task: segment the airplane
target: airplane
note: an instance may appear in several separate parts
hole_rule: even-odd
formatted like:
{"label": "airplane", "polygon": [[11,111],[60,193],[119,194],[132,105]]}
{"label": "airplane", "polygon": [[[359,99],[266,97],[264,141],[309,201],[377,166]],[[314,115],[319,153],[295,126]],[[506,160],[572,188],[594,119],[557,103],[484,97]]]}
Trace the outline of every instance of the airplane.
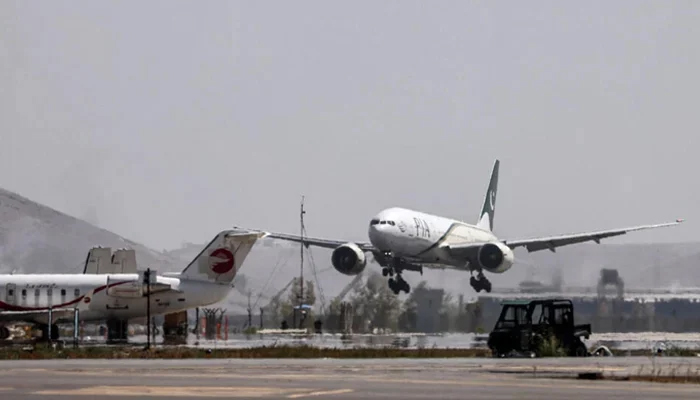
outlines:
{"label": "airplane", "polygon": [[452,269],[471,272],[470,284],[477,293],[482,291],[491,292],[492,285],[483,272],[503,273],[510,269],[514,262],[514,249],[524,247],[530,252],[545,250],[555,251],[557,247],[590,241],[600,243],[601,239],[625,234],[633,231],[677,225],[684,220],[679,219],[674,222],[617,229],[526,239],[500,240],[493,231],[500,160],[495,160],[489,184],[478,220],[474,225],[457,220],[398,207],[384,209],[370,220],[368,234],[369,242],[353,242],[304,237],[294,235],[261,231],[266,237],[300,243],[306,247],[313,246],[332,249],[331,261],[334,268],[344,275],[356,275],[364,271],[367,261],[366,253],[370,253],[382,268],[383,276],[389,276],[388,283],[391,290],[397,295],[402,291],[410,293],[410,286],[402,277],[402,271],[419,271],[422,275],[423,267],[430,269]]}
{"label": "airplane", "polygon": [[[220,231],[181,272],[158,274],[154,271],[146,278],[145,271],[129,274],[0,274],[0,321],[26,322],[38,325],[43,334],[43,338],[47,338],[50,308],[51,312],[51,340],[58,339],[58,329],[54,324],[73,320],[75,308],[79,310],[80,321],[116,319],[123,320],[147,316],[146,296],[150,287],[150,309],[152,315],[166,314],[217,303],[225,298],[231,289],[233,280],[256,241],[260,238],[262,234],[238,229]],[[10,332],[6,327],[0,325],[0,339],[6,339]]]}

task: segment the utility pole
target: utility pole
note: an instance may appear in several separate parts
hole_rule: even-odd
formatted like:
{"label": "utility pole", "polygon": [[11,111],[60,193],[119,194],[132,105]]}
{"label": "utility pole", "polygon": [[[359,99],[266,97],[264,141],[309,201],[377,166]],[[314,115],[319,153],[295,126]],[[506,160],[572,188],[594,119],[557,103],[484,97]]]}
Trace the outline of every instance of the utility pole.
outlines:
{"label": "utility pole", "polygon": [[147,344],[146,349],[149,350],[151,346],[151,326],[150,303],[150,275],[151,271],[148,267],[144,274],[144,279],[147,289],[146,295],[147,303],[147,320],[146,318],[147,326]]}
{"label": "utility pole", "polygon": [[248,315],[248,329],[252,328],[252,317],[251,298],[251,293],[252,292],[248,291],[248,305],[247,309]]}
{"label": "utility pole", "polygon": [[[305,213],[304,208],[304,196],[302,195],[301,203],[300,208],[300,235],[301,239],[300,252],[300,287],[299,312],[302,312],[302,307],[304,303],[304,277],[303,273],[304,259],[304,241],[303,243],[305,229],[304,226],[304,217]],[[301,317],[299,318],[300,324],[299,328],[301,328],[301,323],[303,320]]]}
{"label": "utility pole", "polygon": [[303,266],[304,256],[303,258],[304,250],[304,245],[303,241],[304,235],[304,213],[305,215],[304,206],[304,196],[302,196],[301,204],[300,209],[300,235],[301,239],[300,256],[300,277],[301,281],[300,292],[301,302],[303,305],[304,297],[304,285]]}

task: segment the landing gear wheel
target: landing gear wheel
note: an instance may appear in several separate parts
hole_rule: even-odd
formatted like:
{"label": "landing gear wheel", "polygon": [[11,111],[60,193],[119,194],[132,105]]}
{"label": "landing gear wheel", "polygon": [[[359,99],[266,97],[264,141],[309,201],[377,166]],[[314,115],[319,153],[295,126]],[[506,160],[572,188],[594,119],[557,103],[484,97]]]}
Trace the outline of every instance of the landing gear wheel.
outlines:
{"label": "landing gear wheel", "polygon": [[9,338],[10,337],[10,333],[9,329],[4,326],[0,326],[0,340],[4,340]]}
{"label": "landing gear wheel", "polygon": [[387,268],[383,268],[382,270],[382,274],[384,277],[388,276],[389,272],[389,269]]}
{"label": "landing gear wheel", "polygon": [[[42,334],[41,337],[40,341],[44,342],[48,342],[49,340],[49,331],[48,333],[49,328],[48,325],[42,324],[39,327]],[[60,335],[58,328],[58,326],[52,323],[51,328],[51,336],[50,340],[55,341],[59,339]]]}
{"label": "landing gear wheel", "polygon": [[401,290],[408,294],[410,291],[410,285],[404,280],[402,278],[400,282],[399,282],[401,286]]}
{"label": "landing gear wheel", "polygon": [[491,283],[483,274],[479,272],[478,279],[473,276],[470,279],[470,284],[478,294],[482,290],[486,291],[487,293],[491,293],[492,287]]}
{"label": "landing gear wheel", "polygon": [[397,295],[402,291],[409,293],[410,291],[410,286],[398,273],[396,279],[392,278],[388,279],[388,285],[391,290]]}
{"label": "landing gear wheel", "polygon": [[395,295],[398,295],[400,291],[399,285],[397,281],[396,281],[392,278],[391,277],[388,281],[388,285],[390,289],[394,292]]}

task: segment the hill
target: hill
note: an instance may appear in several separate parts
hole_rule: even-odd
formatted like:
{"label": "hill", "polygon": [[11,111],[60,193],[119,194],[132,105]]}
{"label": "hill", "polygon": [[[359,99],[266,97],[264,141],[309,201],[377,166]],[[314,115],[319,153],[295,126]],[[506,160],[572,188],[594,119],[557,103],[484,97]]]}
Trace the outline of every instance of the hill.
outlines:
{"label": "hill", "polygon": [[156,251],[122,237],[116,234],[32,201],[15,193],[0,188],[0,273],[81,273],[89,248],[97,245],[115,248],[130,248],[135,250],[139,266],[149,265],[161,271],[170,270],[175,267],[172,259]]}

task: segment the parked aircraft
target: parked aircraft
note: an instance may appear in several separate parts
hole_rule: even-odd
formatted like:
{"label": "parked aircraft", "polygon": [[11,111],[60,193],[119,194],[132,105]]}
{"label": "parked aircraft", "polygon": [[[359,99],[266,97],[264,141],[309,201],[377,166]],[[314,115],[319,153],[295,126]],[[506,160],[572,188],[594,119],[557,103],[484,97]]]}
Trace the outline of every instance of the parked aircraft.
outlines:
{"label": "parked aircraft", "polygon": [[668,223],[528,239],[501,240],[493,232],[499,169],[499,160],[495,160],[490,181],[478,220],[474,225],[457,220],[398,207],[383,210],[369,221],[369,242],[356,243],[339,240],[312,238],[280,233],[264,232],[267,237],[302,243],[306,246],[315,246],[332,249],[331,261],[336,270],[347,275],[356,275],[364,270],[367,260],[365,253],[370,253],[383,268],[383,274],[390,277],[387,283],[396,295],[401,291],[410,292],[410,286],[402,277],[402,271],[421,271],[425,268],[442,269],[448,268],[467,271],[472,274],[470,284],[478,292],[482,291],[491,292],[491,284],[483,272],[502,273],[510,269],[514,262],[513,248],[524,247],[530,252],[548,249],[553,252],[557,247],[589,241],[600,243],[601,239],[625,234],[630,232],[679,224],[683,220]]}
{"label": "parked aircraft", "polygon": [[[153,270],[149,279],[145,280],[145,270],[132,274],[0,274],[0,321],[23,321],[39,325],[45,335],[48,330],[50,308],[52,324],[73,319],[74,309],[78,308],[80,321],[116,319],[124,320],[146,316],[147,308],[146,296],[150,286],[150,309],[152,315],[165,314],[216,303],[225,298],[232,287],[231,283],[255,243],[262,234],[243,230],[227,230],[219,233],[214,238],[182,272],[159,275]],[[0,340],[10,334],[6,328],[0,326]],[[51,331],[54,340],[59,330],[53,325]]]}

